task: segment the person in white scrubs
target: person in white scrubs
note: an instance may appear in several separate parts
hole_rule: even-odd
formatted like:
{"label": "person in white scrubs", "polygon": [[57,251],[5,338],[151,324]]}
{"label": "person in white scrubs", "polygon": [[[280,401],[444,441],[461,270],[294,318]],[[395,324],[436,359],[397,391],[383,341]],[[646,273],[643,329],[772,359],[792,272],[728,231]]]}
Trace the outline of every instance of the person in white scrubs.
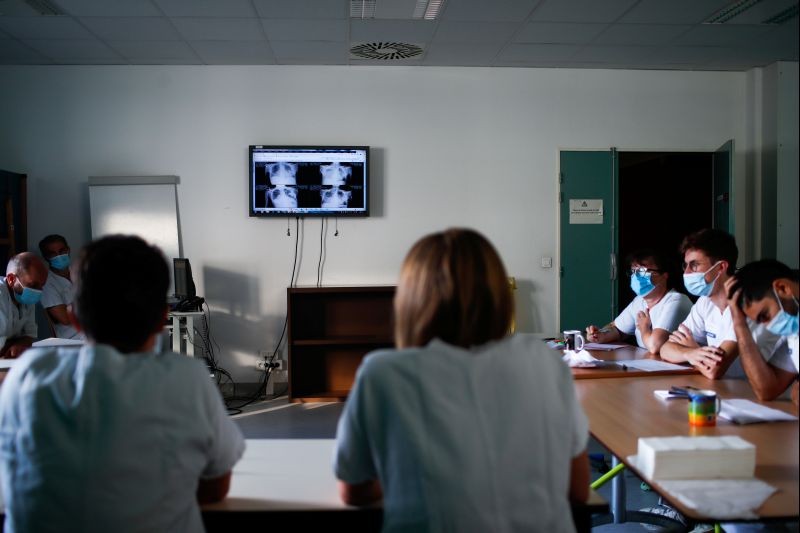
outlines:
{"label": "person in white scrubs", "polygon": [[334,467],[343,501],[353,505],[368,505],[383,498],[384,532],[417,531],[529,531],[574,532],[569,501],[585,501],[588,495],[587,420],[576,397],[570,370],[542,341],[528,336],[507,336],[514,306],[505,269],[496,251],[485,238],[473,230],[453,229],[426,236],[414,245],[403,263],[394,304],[396,350],[375,351],[363,360],[338,425]]}
{"label": "person in white scrubs", "polygon": [[[800,367],[798,360],[798,316],[800,312],[800,274],[779,261],[764,259],[744,265],[724,286],[729,297],[729,306],[732,311],[734,326],[738,341],[742,366],[754,391],[761,401],[767,401],[775,399],[791,386],[793,403],[798,404],[798,374]],[[780,338],[780,344],[770,352],[768,360],[752,331],[759,326],[765,327],[771,334]]]}
{"label": "person in white scrubs", "polygon": [[587,341],[599,343],[611,343],[634,335],[638,346],[647,349],[650,353],[659,354],[662,345],[668,340],[669,335],[689,314],[692,304],[688,297],[674,288],[675,279],[670,275],[673,270],[667,257],[662,253],[653,249],[640,249],[628,256],[630,288],[637,295],[624,310],[610,323],[600,328],[592,324],[586,328]]}

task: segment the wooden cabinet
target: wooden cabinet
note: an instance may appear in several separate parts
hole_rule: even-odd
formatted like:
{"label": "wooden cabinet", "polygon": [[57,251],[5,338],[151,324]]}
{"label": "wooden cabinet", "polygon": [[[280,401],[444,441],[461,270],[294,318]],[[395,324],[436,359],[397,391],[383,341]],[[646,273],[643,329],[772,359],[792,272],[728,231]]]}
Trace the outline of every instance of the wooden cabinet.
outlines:
{"label": "wooden cabinet", "polygon": [[288,395],[291,402],[343,401],[351,389],[357,368],[365,355],[373,350],[393,347],[393,335],[392,304],[395,291],[395,286],[344,286],[340,287],[304,287],[287,289],[288,335]]}

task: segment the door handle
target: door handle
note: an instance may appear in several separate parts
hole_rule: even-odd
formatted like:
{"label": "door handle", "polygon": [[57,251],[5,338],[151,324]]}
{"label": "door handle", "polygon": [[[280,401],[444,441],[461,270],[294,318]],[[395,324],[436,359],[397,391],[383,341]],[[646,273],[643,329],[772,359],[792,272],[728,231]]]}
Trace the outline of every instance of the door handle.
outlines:
{"label": "door handle", "polygon": [[617,264],[616,255],[612,252],[610,255],[610,279],[612,280],[616,280],[617,278]]}

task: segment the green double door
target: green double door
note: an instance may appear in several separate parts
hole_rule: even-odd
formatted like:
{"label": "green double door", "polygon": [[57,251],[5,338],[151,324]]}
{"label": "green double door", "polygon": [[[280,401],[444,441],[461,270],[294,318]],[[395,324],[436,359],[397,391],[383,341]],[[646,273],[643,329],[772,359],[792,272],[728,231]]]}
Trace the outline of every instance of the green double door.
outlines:
{"label": "green double door", "polygon": [[[560,152],[559,236],[560,258],[559,329],[583,329],[589,324],[601,325],[612,321],[619,312],[618,296],[620,283],[628,283],[619,252],[619,157],[615,149],[604,151],[564,151]],[[733,141],[728,141],[713,154],[713,199],[709,199],[709,209],[713,210],[713,226],[733,233],[732,184]],[[680,216],[680,206],[675,206],[675,216]],[[670,223],[667,219],[658,223]]]}

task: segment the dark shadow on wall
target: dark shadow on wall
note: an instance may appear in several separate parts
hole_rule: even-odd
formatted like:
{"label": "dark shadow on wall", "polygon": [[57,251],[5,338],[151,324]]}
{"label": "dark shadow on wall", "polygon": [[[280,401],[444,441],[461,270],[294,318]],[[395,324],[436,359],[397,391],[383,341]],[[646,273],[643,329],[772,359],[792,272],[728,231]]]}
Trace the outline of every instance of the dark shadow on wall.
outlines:
{"label": "dark shadow on wall", "polygon": [[537,311],[539,302],[536,301],[537,295],[537,288],[535,283],[529,279],[516,278],[516,284],[517,288],[514,292],[516,314],[515,315],[516,331],[521,332],[538,332],[542,326],[540,318]]}
{"label": "dark shadow on wall", "polygon": [[[218,361],[221,366],[232,373],[235,369],[240,378],[235,381],[251,381],[241,378],[243,372],[238,369],[253,369],[252,382],[258,381],[258,373],[254,370],[259,350],[274,350],[285,320],[284,314],[267,316],[260,315],[259,283],[257,278],[226,270],[203,266],[203,274],[204,296],[211,310],[210,330],[219,345]],[[252,362],[234,361],[230,355],[233,351],[252,354]]]}

